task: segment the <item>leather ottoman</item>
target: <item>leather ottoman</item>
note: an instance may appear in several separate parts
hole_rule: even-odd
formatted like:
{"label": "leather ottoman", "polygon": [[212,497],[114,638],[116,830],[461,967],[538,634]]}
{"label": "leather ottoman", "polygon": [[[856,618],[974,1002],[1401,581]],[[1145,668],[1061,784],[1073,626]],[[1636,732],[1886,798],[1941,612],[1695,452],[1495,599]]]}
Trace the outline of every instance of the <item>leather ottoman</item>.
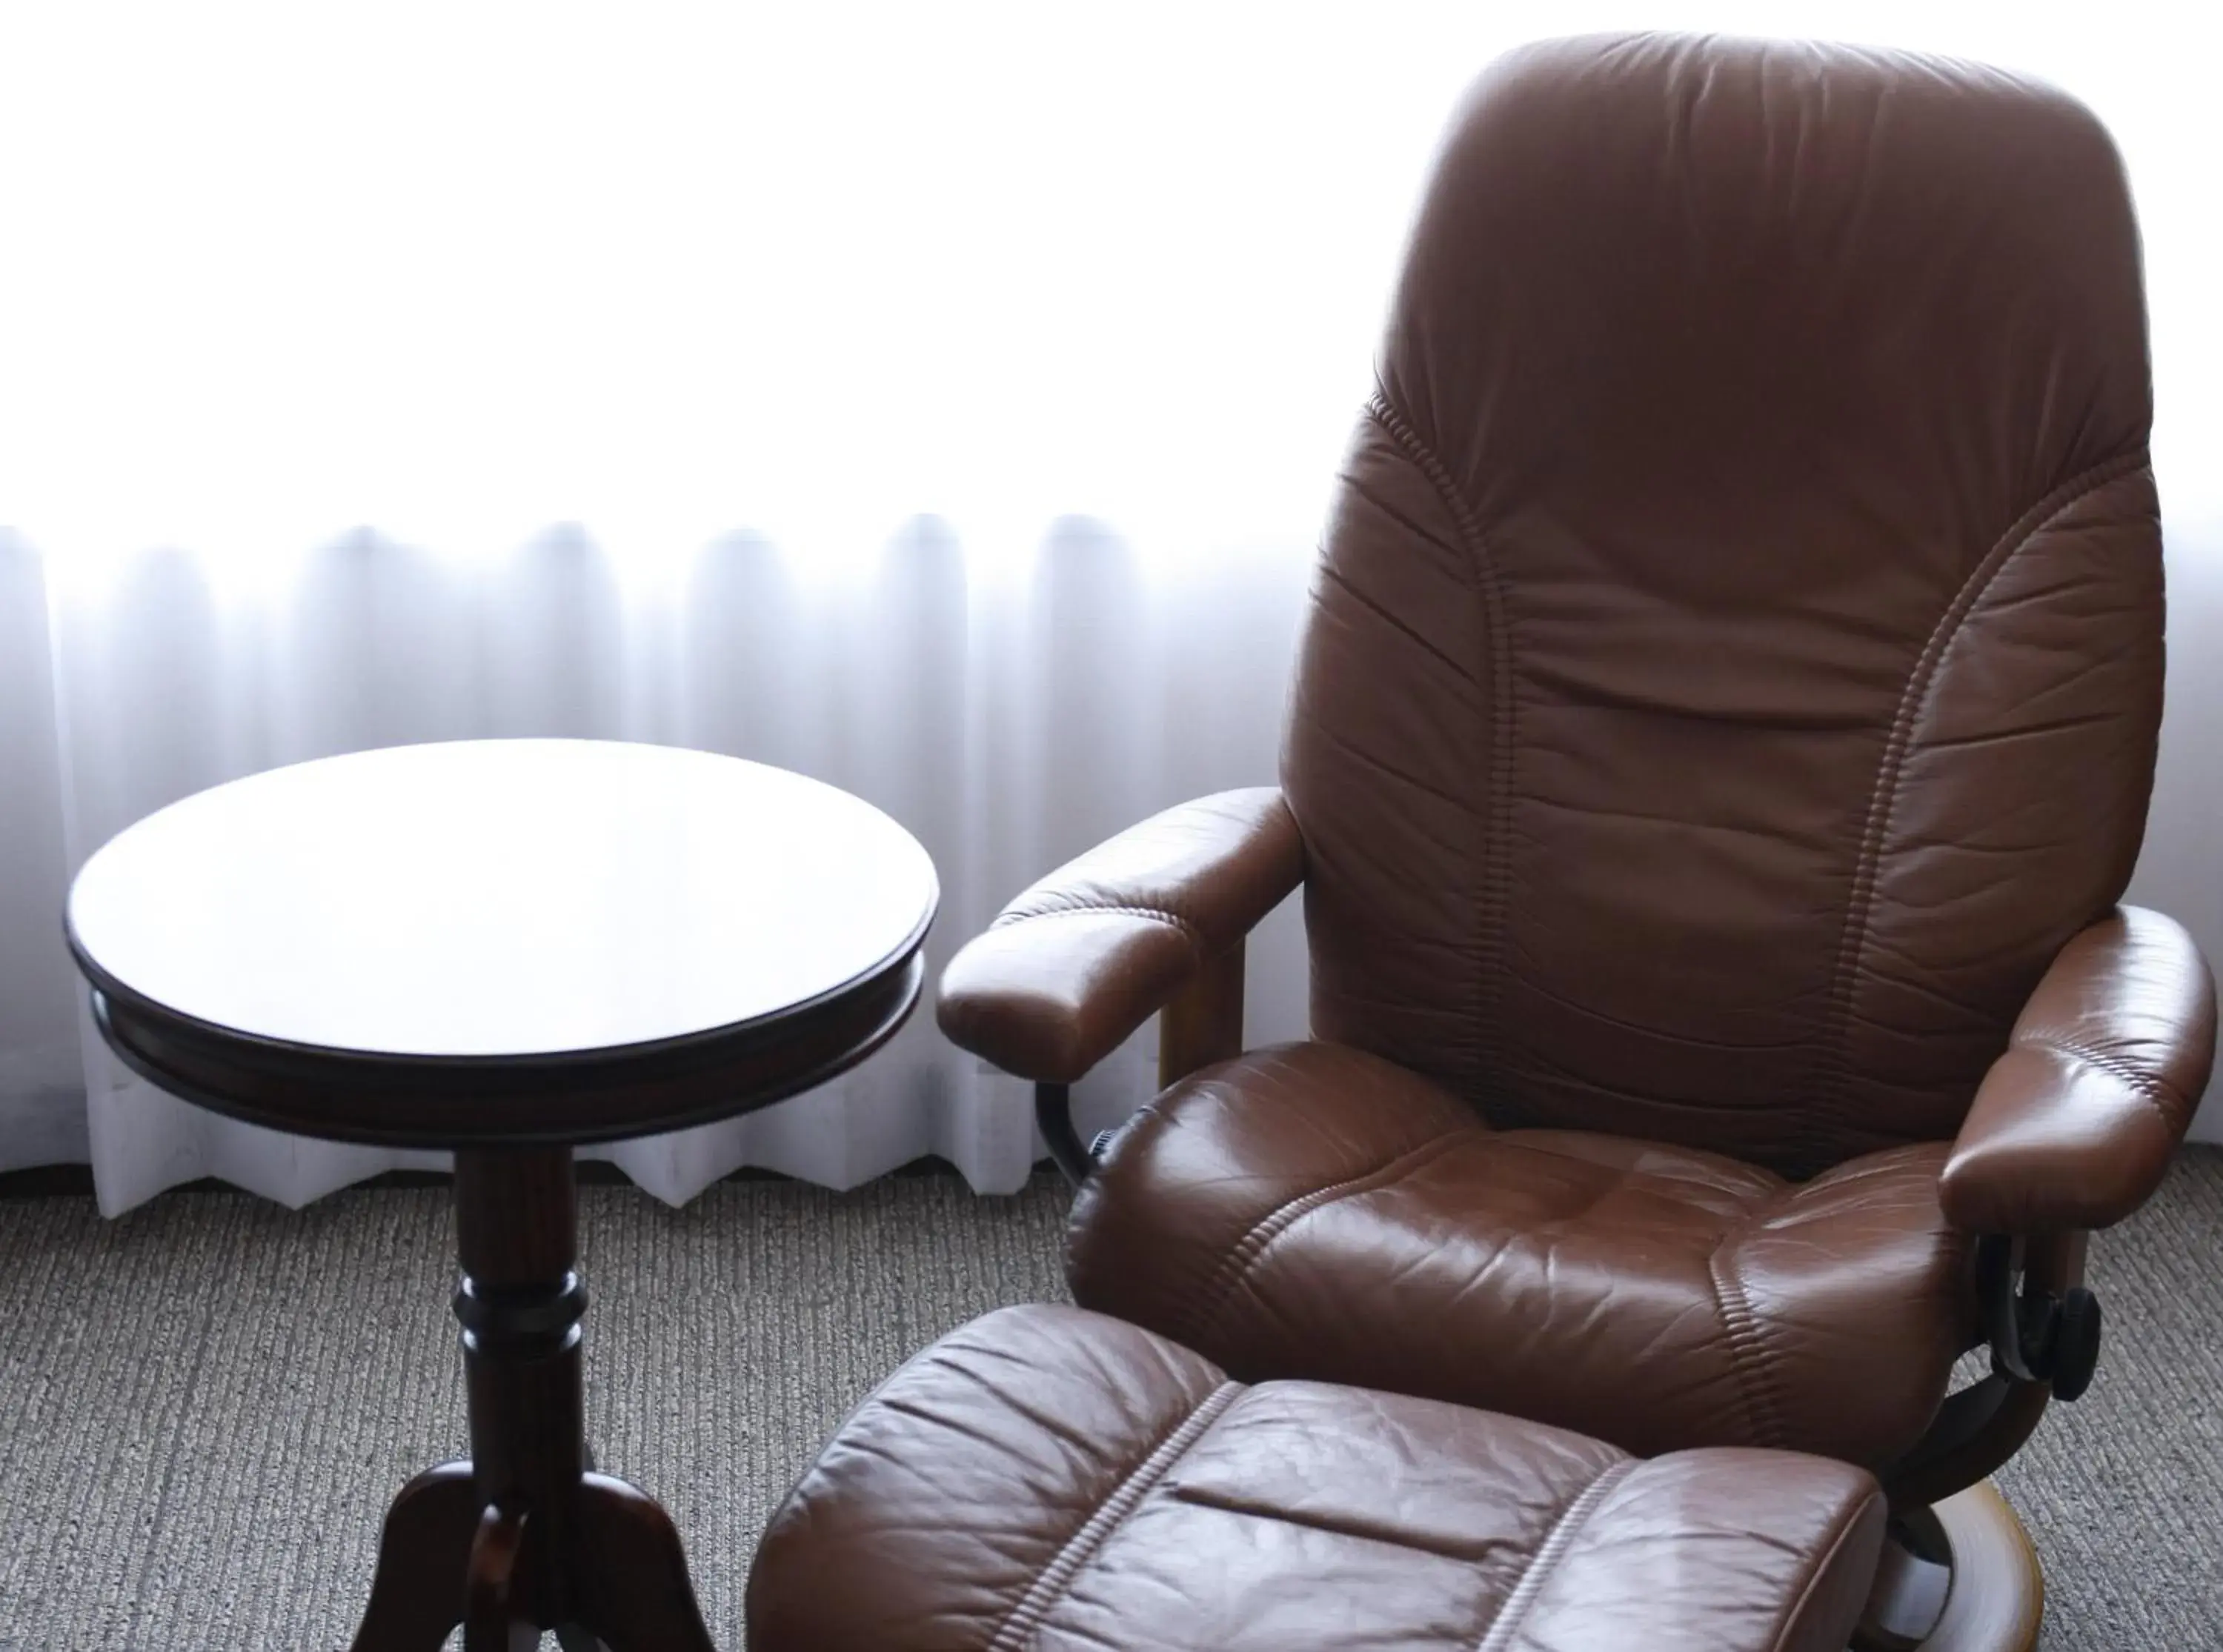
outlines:
{"label": "leather ottoman", "polygon": [[1199,1355],[1148,1331],[1078,1309],[1043,1305],[1002,1310],[960,1329],[913,1359],[851,1416],[771,1520],[747,1586],[750,1652],[1843,1652],[1867,1592],[1885,1529],[1885,1500],[1866,1471],[1813,1457],[1751,1449],[1697,1449],[1642,1460],[1571,1432],[1436,1402],[1305,1381],[1237,1385]]}

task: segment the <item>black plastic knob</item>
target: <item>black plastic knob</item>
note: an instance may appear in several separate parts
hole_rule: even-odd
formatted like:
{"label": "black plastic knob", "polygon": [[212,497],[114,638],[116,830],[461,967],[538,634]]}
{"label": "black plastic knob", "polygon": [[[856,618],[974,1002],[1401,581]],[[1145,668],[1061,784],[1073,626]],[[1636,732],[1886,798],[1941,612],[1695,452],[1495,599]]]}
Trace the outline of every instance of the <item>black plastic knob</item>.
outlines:
{"label": "black plastic knob", "polygon": [[2091,1291],[2081,1285],[2068,1288],[2061,1300],[2054,1326],[2050,1353],[2050,1384],[2056,1398],[2073,1402],[2088,1388],[2096,1367],[2100,1346],[2102,1318],[2099,1300]]}

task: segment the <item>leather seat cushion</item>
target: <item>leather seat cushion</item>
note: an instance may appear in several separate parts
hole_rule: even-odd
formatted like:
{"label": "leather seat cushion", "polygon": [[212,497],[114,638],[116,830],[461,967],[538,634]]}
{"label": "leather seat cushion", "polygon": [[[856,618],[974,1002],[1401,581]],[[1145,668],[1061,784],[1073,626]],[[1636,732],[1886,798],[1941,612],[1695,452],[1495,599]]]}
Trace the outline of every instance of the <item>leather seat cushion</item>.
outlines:
{"label": "leather seat cushion", "polygon": [[1198,1355],[1142,1329],[1069,1307],[1003,1310],[960,1329],[912,1360],[851,1416],[771,1520],[747,1586],[747,1642],[753,1652],[1305,1652],[1354,1648],[1483,1652],[1842,1652],[1873,1577],[1886,1511],[1873,1477],[1852,1467],[1786,1454],[1707,1449],[1644,1461],[1573,1433],[1433,1402],[1301,1381],[1245,1387]]}
{"label": "leather seat cushion", "polygon": [[1949,1143],[1889,1149],[1852,1160],[1803,1184],[1705,1151],[1572,1131],[1489,1129],[1467,1105],[1414,1073],[1346,1046],[1313,1041],[1250,1053],[1174,1085],[1125,1128],[1077,1203],[1069,1237],[1068,1274],[1077,1302],[1173,1336],[1247,1381],[1294,1376],[1433,1398],[1569,1427],[1645,1455],[1697,1446],[1786,1447],[1880,1468],[1919,1438],[1945,1394],[1955,1358],[1981,1338],[1971,1279],[1973,1241],[1944,1222],[1936,1186]]}

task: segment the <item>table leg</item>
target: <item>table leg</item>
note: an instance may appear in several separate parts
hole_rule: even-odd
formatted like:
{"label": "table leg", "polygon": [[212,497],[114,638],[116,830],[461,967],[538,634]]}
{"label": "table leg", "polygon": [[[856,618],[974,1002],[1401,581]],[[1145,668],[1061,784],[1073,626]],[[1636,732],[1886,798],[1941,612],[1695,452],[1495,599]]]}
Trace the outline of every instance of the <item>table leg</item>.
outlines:
{"label": "table leg", "polygon": [[351,1652],[436,1652],[457,1623],[465,1623],[469,1652],[536,1644],[539,1628],[557,1628],[567,1652],[594,1652],[595,1636],[613,1652],[715,1652],[693,1592],[677,1532],[664,1511],[637,1488],[588,1469],[581,1390],[581,1329],[587,1296],[576,1268],[576,1190],[570,1148],[459,1150],[455,1177],[462,1277],[454,1303],[462,1328],[472,1460],[433,1470],[412,1481],[389,1511],[371,1599]]}
{"label": "table leg", "polygon": [[679,1536],[667,1512],[647,1495],[621,1479],[598,1473],[586,1475],[578,1510],[582,1547],[601,1562],[581,1579],[577,1616],[615,1652],[715,1652],[695,1599]]}
{"label": "table leg", "polygon": [[449,1462],[420,1473],[400,1492],[386,1516],[370,1597],[350,1652],[439,1652],[452,1629],[463,1619],[465,1573],[482,1509],[468,1462]]}
{"label": "table leg", "polygon": [[465,1652],[536,1652],[541,1640],[538,1626],[519,1617],[513,1594],[528,1516],[488,1504],[479,1521],[470,1552],[466,1591]]}
{"label": "table leg", "polygon": [[[557,1625],[553,1631],[560,1652],[609,1652],[600,1638],[576,1621]],[[584,1469],[591,1473],[596,1467],[590,1442],[583,1443],[582,1458]]]}

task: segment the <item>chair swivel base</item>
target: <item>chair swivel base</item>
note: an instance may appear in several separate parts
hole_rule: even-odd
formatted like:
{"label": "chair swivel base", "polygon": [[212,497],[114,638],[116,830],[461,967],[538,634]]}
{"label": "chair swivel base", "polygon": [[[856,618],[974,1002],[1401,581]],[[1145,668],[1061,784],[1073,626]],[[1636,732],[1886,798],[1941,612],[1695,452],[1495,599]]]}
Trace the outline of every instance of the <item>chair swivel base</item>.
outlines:
{"label": "chair swivel base", "polygon": [[1883,1563],[1854,1644],[1858,1652],[2031,1652],[2037,1645],[2044,1601],[2043,1574],[2031,1542],[2018,1517],[1993,1482],[1986,1480],[1942,1501],[1925,1512],[1924,1545],[1950,1555],[1947,1564],[1918,1557],[1896,1541],[1886,1543]]}

